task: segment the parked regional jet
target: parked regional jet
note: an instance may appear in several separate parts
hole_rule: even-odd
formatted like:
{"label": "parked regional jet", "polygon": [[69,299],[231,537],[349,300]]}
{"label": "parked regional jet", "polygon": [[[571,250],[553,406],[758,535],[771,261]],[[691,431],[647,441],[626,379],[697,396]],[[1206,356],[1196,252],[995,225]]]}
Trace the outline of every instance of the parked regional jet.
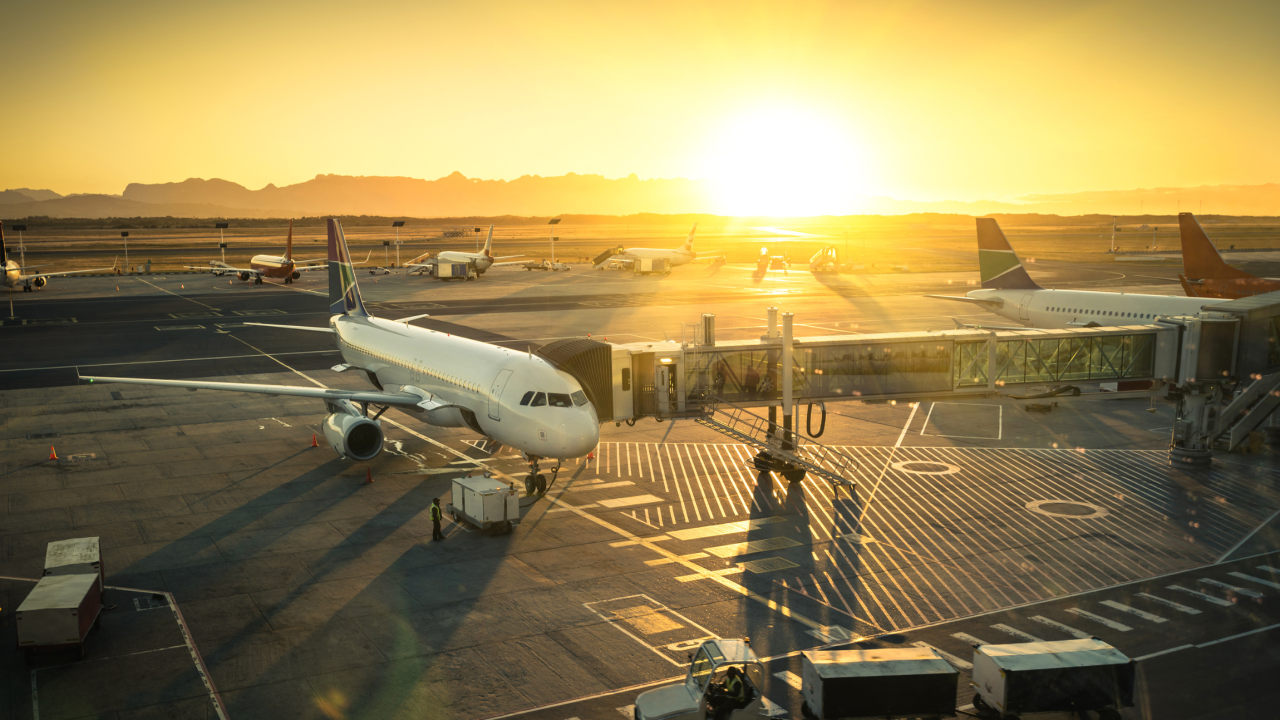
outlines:
{"label": "parked regional jet", "polygon": [[[220,277],[229,274],[238,275],[242,281],[253,280],[254,284],[263,284],[263,278],[282,279],[286,285],[301,277],[302,272],[324,268],[325,264],[309,264],[313,263],[325,263],[325,259],[318,259],[295,261],[292,257],[292,220],[290,220],[285,252],[283,257],[260,255],[252,257],[248,269],[234,267],[223,261],[210,260],[208,264],[213,275]],[[190,269],[201,270],[206,268],[198,266],[186,266]]]}
{"label": "parked regional jet", "polygon": [[[585,455],[599,444],[599,424],[596,412],[576,379],[541,358],[526,353],[409,325],[409,321],[421,316],[391,320],[371,317],[365,308],[339,220],[328,219],[330,323],[326,328],[249,323],[245,324],[332,334],[344,361],[333,370],[362,370],[376,390],[351,390],[241,383],[101,377],[84,377],[90,382],[124,383],[310,397],[324,400],[329,414],[322,425],[325,439],[341,457],[361,461],[373,459],[383,449],[384,435],[378,419],[390,406],[415,414],[430,425],[467,428],[524,452],[535,464],[529,480],[535,479],[537,458],[573,458]],[[378,410],[371,418],[368,412],[371,406]]]}
{"label": "parked regional jet", "polygon": [[95,272],[107,272],[115,270],[115,267],[45,273],[26,274],[24,271],[44,266],[31,266],[25,267],[14,261],[8,259],[7,250],[4,239],[2,223],[0,226],[0,265],[4,271],[4,285],[11,290],[21,284],[24,292],[30,292],[37,288],[42,288],[48,284],[48,278]]}
{"label": "parked regional jet", "polygon": [[[1032,280],[995,220],[991,218],[977,218],[977,239],[982,289],[968,292],[965,296],[925,295],[929,297],[975,304],[1002,317],[1023,323],[1025,327],[1058,329],[1076,327],[1116,326],[1149,324],[1159,317],[1199,314],[1203,308],[1225,300],[1125,293],[1045,289]],[[1018,328],[983,325],[995,329],[1023,329]]]}
{"label": "parked regional jet", "polygon": [[1184,275],[1179,275],[1179,279],[1188,297],[1233,299],[1280,290],[1280,279],[1270,278],[1261,278],[1228,265],[1223,259],[1192,213],[1179,213]]}
{"label": "parked regional jet", "polygon": [[491,267],[502,266],[522,265],[522,262],[497,262],[522,256],[516,255],[499,257],[495,258],[492,254],[493,226],[491,224],[483,249],[479,252],[445,251],[440,252],[433,258],[421,256],[405,264],[404,267],[421,269],[434,268],[438,262],[473,263],[477,273],[481,275]]}
{"label": "parked regional jet", "polygon": [[698,254],[691,248],[697,227],[695,222],[683,245],[677,249],[625,248],[615,254],[602,256],[595,265],[595,269],[603,269],[611,262],[619,262],[629,264],[641,259],[666,259],[671,267],[675,267],[687,264],[697,258]]}

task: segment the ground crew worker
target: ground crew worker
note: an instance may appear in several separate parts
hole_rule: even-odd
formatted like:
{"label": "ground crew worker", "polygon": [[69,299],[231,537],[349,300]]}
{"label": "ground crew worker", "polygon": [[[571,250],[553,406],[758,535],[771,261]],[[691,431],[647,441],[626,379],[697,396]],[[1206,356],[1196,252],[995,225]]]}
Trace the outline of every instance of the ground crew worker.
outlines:
{"label": "ground crew worker", "polygon": [[441,530],[442,511],[439,502],[439,498],[433,498],[431,509],[431,517],[433,528],[432,541],[444,540],[445,538]]}
{"label": "ground crew worker", "polygon": [[733,710],[744,708],[748,704],[747,700],[746,687],[742,679],[742,672],[737,666],[731,666],[727,672],[727,677],[723,685],[723,691],[717,699],[715,707],[715,720],[728,720]]}

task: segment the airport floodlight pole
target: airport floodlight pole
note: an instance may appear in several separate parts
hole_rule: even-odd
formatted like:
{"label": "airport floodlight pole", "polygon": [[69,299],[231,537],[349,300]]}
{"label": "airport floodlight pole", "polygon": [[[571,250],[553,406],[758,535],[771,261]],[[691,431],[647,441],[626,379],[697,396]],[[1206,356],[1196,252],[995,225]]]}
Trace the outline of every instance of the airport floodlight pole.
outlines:
{"label": "airport floodlight pole", "polygon": [[1111,244],[1110,253],[1115,254],[1116,250],[1115,243],[1116,223],[1116,219],[1114,216],[1112,220],[1111,239]]}
{"label": "airport floodlight pole", "polygon": [[790,450],[794,449],[793,438],[793,366],[794,362],[793,341],[793,323],[794,313],[788,312],[782,314],[782,389],[783,429],[782,450]]}
{"label": "airport floodlight pole", "polygon": [[121,237],[123,238],[124,246],[124,252],[126,259],[126,269],[130,268],[129,267],[128,253],[127,244],[127,240],[129,236],[129,232],[125,231],[121,231]]}
{"label": "airport floodlight pole", "polygon": [[384,265],[388,264],[389,258],[389,247],[392,241],[383,241],[384,251]]}
{"label": "airport floodlight pole", "polygon": [[398,230],[405,225],[405,221],[393,221],[393,227],[396,233],[395,245],[397,249],[397,261],[396,265],[398,268],[400,264],[399,253],[401,242],[398,235]]}
{"label": "airport floodlight pole", "polygon": [[[555,246],[554,244],[556,240],[554,226],[551,230],[550,238],[551,248],[551,262],[554,267],[555,261]],[[549,225],[553,226],[557,225],[561,222],[561,218],[556,218],[549,221]]]}
{"label": "airport floodlight pole", "polygon": [[221,260],[225,265],[225,253],[226,245],[223,230],[229,228],[229,223],[216,223],[215,227],[220,231],[220,245]]}

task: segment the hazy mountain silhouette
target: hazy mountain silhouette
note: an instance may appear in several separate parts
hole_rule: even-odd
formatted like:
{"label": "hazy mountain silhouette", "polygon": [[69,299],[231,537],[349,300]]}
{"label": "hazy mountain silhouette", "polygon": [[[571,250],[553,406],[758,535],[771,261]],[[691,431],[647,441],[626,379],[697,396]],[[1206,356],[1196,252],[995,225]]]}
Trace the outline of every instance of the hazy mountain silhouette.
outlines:
{"label": "hazy mountain silhouette", "polygon": [[[0,203],[7,217],[239,217],[252,218],[334,214],[432,218],[581,215],[619,216],[646,213],[662,214],[705,213],[713,207],[710,181],[677,178],[641,180],[634,175],[617,179],[571,173],[557,177],[523,176],[512,181],[471,179],[457,173],[435,180],[400,177],[320,175],[305,182],[281,187],[271,184],[255,191],[228,180],[195,178],[173,183],[128,185],[122,195],[60,195],[48,190],[10,190],[0,194]],[[859,214],[898,215],[917,213],[950,213],[973,216],[1000,213],[1062,215],[1171,215],[1179,210],[1221,215],[1280,216],[1280,183],[1257,185],[1228,185],[1026,195],[1006,201],[915,201],[876,196],[851,197]]]}

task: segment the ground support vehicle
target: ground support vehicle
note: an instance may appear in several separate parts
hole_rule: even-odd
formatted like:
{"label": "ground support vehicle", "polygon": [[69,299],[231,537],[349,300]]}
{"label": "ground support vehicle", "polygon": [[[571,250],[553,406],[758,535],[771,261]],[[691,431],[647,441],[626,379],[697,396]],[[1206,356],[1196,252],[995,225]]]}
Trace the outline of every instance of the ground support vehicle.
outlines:
{"label": "ground support vehicle", "polygon": [[43,576],[14,614],[17,633],[17,645],[28,661],[32,652],[75,647],[84,657],[84,642],[89,632],[96,624],[102,609],[100,575],[96,572],[79,574],[51,575]]}
{"label": "ground support vehicle", "polygon": [[669,274],[671,271],[671,266],[669,260],[665,258],[642,258],[634,263],[635,274],[642,275]]}
{"label": "ground support vehicle", "polygon": [[481,475],[454,479],[452,486],[452,502],[448,503],[445,510],[457,521],[465,519],[472,524],[494,535],[508,534],[520,521],[518,492],[510,485],[489,477]]}
{"label": "ground support vehicle", "polygon": [[1108,644],[1095,638],[1075,640],[975,646],[973,664],[974,708],[984,717],[1012,718],[1023,714],[1047,712],[1097,712],[1100,720],[1119,720],[1119,708],[1132,707],[1137,664]]}
{"label": "ground support vehicle", "polygon": [[807,651],[802,653],[801,692],[804,702],[801,713],[810,720],[935,719],[954,716],[959,672],[932,649],[911,647],[879,649],[855,649],[835,651]]}
{"label": "ground support vehicle", "polygon": [[693,657],[684,682],[680,684],[646,691],[637,697],[634,710],[635,720],[705,720],[715,714],[708,703],[712,693],[723,685],[730,667],[736,667],[742,671],[749,701],[745,707],[732,712],[729,720],[750,720],[780,716],[786,712],[762,695],[764,671],[762,665],[745,639],[728,639],[718,638],[705,641]]}

